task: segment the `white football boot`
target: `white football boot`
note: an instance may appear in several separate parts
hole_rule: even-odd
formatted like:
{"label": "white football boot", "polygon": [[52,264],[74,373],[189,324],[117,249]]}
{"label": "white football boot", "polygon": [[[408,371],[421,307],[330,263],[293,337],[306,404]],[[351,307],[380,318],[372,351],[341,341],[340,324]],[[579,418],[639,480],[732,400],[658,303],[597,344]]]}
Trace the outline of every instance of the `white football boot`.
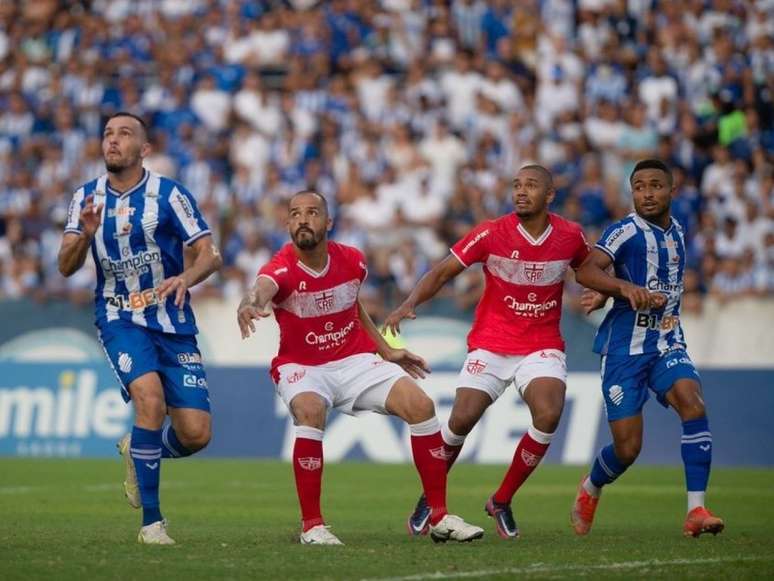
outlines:
{"label": "white football boot", "polygon": [[166,528],[168,523],[165,519],[161,521],[157,521],[149,525],[142,527],[138,535],[138,543],[142,544],[161,545],[171,545],[176,544],[174,540],[168,536]]}
{"label": "white football boot", "polygon": [[133,460],[130,453],[131,439],[131,434],[126,434],[117,444],[118,451],[123,458],[126,470],[126,477],[123,483],[124,490],[127,501],[131,507],[137,509],[141,507],[141,499]]}
{"label": "white football boot", "polygon": [[302,532],[300,536],[300,543],[303,544],[330,545],[344,545],[330,530],[328,526],[324,525],[317,525],[305,532]]}
{"label": "white football boot", "polygon": [[447,514],[435,525],[430,525],[430,535],[434,542],[446,542],[450,540],[460,542],[469,542],[483,537],[484,530],[480,527],[466,523],[463,519],[455,515]]}

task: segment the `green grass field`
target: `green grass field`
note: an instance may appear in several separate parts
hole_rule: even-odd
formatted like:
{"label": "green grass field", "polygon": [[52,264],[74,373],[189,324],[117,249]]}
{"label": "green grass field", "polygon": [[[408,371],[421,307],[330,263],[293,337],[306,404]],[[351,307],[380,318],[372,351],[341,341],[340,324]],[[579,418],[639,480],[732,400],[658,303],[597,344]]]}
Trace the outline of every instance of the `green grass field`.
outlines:
{"label": "green grass field", "polygon": [[685,504],[681,469],[635,467],[604,494],[593,533],[585,538],[576,538],[568,525],[568,512],[582,468],[542,466],[517,495],[514,507],[523,537],[514,543],[500,540],[481,507],[503,473],[503,466],[455,466],[450,482],[449,509],[486,528],[484,540],[471,544],[434,545],[428,537],[408,538],[403,521],[414,504],[419,482],[411,466],[349,463],[325,466],[323,507],[326,517],[346,547],[310,547],[297,544],[298,513],[290,466],[275,462],[195,460],[164,462],[161,501],[176,547],[139,547],[135,541],[141,515],[127,506],[121,493],[122,463],[117,460],[0,460],[0,579],[116,579],[169,578],[378,579],[627,577],[654,578],[711,578],[758,579],[774,577],[774,470],[715,470],[711,478],[710,507],[726,519],[727,531],[716,537],[682,538],[681,528]]}

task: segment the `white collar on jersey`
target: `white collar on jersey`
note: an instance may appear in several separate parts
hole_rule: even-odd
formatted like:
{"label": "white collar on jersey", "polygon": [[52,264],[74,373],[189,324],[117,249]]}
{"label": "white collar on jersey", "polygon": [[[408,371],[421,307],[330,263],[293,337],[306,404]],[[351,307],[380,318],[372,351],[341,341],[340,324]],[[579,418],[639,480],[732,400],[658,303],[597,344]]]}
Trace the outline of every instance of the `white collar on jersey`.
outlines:
{"label": "white collar on jersey", "polygon": [[531,245],[536,246],[540,246],[548,238],[554,228],[550,222],[544,231],[537,239],[533,238],[531,234],[523,227],[521,223],[517,224],[517,229],[521,234]]}
{"label": "white collar on jersey", "polygon": [[320,278],[326,275],[329,269],[331,260],[329,253],[328,255],[325,267],[319,272],[314,270],[303,263],[300,259],[297,261],[297,265],[304,271],[311,276],[315,278]]}
{"label": "white collar on jersey", "polygon": [[666,230],[655,224],[650,222],[639,216],[636,212],[632,212],[629,216],[632,217],[635,222],[641,229],[648,230],[655,229],[661,232],[666,233],[670,231],[674,227],[678,226],[678,223],[674,217],[670,215],[670,226]]}
{"label": "white collar on jersey", "polygon": [[123,192],[119,192],[112,188],[109,183],[109,179],[106,178],[105,182],[106,186],[106,190],[112,194],[120,197],[124,197],[129,195],[144,185],[147,181],[150,173],[147,169],[143,168],[143,175],[139,182],[127,190]]}

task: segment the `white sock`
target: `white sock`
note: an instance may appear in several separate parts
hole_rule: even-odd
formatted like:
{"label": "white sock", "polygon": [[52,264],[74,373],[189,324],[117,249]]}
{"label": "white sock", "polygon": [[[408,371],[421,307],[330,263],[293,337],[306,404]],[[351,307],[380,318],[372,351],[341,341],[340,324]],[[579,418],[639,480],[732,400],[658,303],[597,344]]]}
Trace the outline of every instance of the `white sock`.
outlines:
{"label": "white sock", "polygon": [[698,507],[703,507],[705,503],[705,491],[687,491],[688,508],[688,512]]}
{"label": "white sock", "polygon": [[594,485],[591,481],[590,477],[586,477],[582,485],[585,490],[589,494],[593,497],[599,497],[601,493],[602,489]]}
{"label": "white sock", "polygon": [[443,441],[449,446],[456,446],[454,447],[463,446],[466,436],[458,435],[451,431],[448,425],[448,420],[441,425],[441,433]]}

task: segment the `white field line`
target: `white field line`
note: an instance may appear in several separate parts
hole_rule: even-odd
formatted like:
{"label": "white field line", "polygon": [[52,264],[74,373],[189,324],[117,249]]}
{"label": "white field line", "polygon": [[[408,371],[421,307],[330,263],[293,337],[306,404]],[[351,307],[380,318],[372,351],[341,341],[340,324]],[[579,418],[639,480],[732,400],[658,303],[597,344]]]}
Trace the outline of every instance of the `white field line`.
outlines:
{"label": "white field line", "polygon": [[729,562],[774,561],[774,556],[753,556],[753,557],[686,559],[636,561],[628,561],[591,565],[549,565],[542,563],[535,563],[527,566],[471,571],[422,573],[406,576],[362,579],[361,581],[420,581],[438,579],[478,578],[499,575],[521,575],[572,572],[630,570],[636,569],[666,567],[715,564]]}

